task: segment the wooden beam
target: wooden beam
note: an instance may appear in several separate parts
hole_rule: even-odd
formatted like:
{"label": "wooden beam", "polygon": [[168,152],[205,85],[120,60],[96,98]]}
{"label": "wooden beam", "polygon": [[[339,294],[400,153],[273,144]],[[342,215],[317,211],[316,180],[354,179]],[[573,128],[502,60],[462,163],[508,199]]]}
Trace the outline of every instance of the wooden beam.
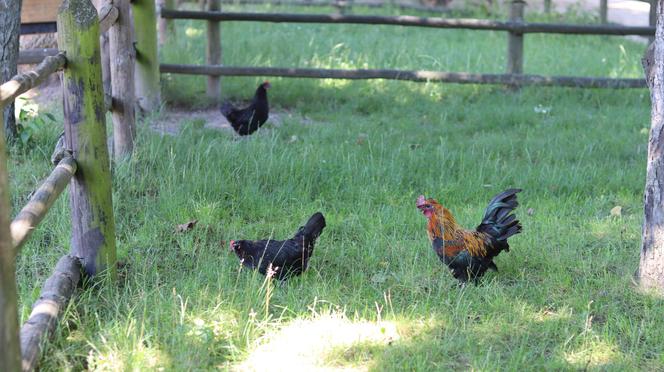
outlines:
{"label": "wooden beam", "polygon": [[43,82],[51,74],[64,67],[66,60],[64,52],[56,55],[47,57],[33,70],[17,75],[9,81],[0,86],[0,105],[5,105],[11,102],[17,97]]}
{"label": "wooden beam", "polygon": [[[15,261],[9,229],[9,212],[11,208],[9,193],[5,141],[4,126],[0,124],[0,346],[0,371],[19,371],[21,367],[18,328],[17,293],[15,274]],[[0,123],[3,123],[4,107],[0,104]]]}
{"label": "wooden beam", "polygon": [[160,84],[157,35],[156,24],[156,13],[155,0],[132,0],[132,12],[134,19],[136,56],[135,73],[135,93],[138,104],[142,111],[147,112],[151,112],[158,109],[161,103]]}
{"label": "wooden beam", "polygon": [[[508,32],[508,39],[507,64],[507,74],[523,74],[523,50],[524,38],[522,33],[514,32]],[[510,4],[510,21],[517,23],[523,22],[524,8],[526,4],[520,0],[513,0]]]}
{"label": "wooden beam", "polygon": [[70,198],[72,217],[72,255],[81,258],[86,272],[90,277],[106,269],[114,279],[116,270],[115,230],[111,194],[111,178],[107,145],[104,97],[101,74],[99,43],[99,30],[97,12],[89,0],[64,0],[58,14],[58,45],[67,55],[67,66],[63,74],[63,94],[65,141],[77,162],[78,169],[71,183]]}
{"label": "wooden beam", "polygon": [[25,49],[19,51],[19,55],[18,64],[38,64],[42,62],[47,56],[53,56],[59,53],[58,49],[54,48],[45,48],[41,49]]}
{"label": "wooden beam", "polygon": [[25,324],[21,327],[20,334],[21,355],[23,371],[32,371],[36,369],[40,354],[43,341],[51,337],[56,327],[59,318],[66,308],[80,280],[81,266],[80,259],[67,255],[59,259],[52,275],[44,282],[39,299],[34,303],[31,314]]}
{"label": "wooden beam", "polygon": [[[220,25],[218,21],[207,21],[207,38],[206,59],[207,65],[217,65],[221,64],[221,48]],[[206,93],[211,102],[217,103],[219,102],[221,91],[220,81],[221,81],[219,76],[211,75],[207,77],[207,84]],[[208,11],[215,12],[220,11],[220,4],[219,0],[207,0]]]}
{"label": "wooden beam", "polygon": [[14,254],[18,254],[22,246],[27,240],[65,188],[76,171],[76,161],[70,156],[65,156],[58,164],[52,172],[34,193],[27,204],[18,214],[11,223],[11,232]]}
{"label": "wooden beam", "polygon": [[583,88],[645,88],[645,79],[624,79],[554,76],[497,74],[479,74],[430,71],[392,70],[351,70],[295,68],[257,67],[242,67],[195,65],[161,64],[159,69],[163,73],[190,74],[195,75],[244,76],[266,76],[308,78],[349,79],[383,79],[428,82],[428,81],[467,84],[493,84],[514,85],[559,86]]}
{"label": "wooden beam", "polygon": [[[450,12],[450,9],[446,7],[418,5],[414,3],[400,2],[390,2],[360,1],[352,0],[352,7],[383,8],[396,8],[404,10],[412,10],[436,13],[443,13]],[[302,1],[292,0],[271,0],[267,2],[263,0],[222,0],[222,4],[237,5],[265,5],[269,4],[271,6],[295,6],[328,7],[335,7],[340,5],[327,1],[310,1],[306,0]]]}
{"label": "wooden beam", "polygon": [[629,35],[648,36],[654,34],[654,27],[639,27],[612,25],[579,25],[571,24],[521,23],[476,19],[461,19],[431,18],[411,16],[378,16],[356,15],[318,14],[264,13],[218,12],[173,10],[163,9],[161,17],[173,19],[190,19],[214,21],[247,21],[304,23],[345,24],[370,24],[391,25],[438,28],[463,29],[508,31],[520,33],[551,33],[589,35]]}
{"label": "wooden beam", "polygon": [[135,106],[136,102],[134,89],[136,52],[133,45],[133,31],[129,0],[115,0],[120,16],[117,25],[109,30],[109,40],[111,67],[112,104],[111,108],[113,127],[114,158],[119,159],[130,156],[133,151],[135,132]]}

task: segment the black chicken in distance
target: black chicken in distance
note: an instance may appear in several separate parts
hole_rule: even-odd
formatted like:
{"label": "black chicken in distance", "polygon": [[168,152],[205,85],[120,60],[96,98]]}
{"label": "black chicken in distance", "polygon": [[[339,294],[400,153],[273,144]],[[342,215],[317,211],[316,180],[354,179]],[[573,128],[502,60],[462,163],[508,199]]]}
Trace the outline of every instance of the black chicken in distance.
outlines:
{"label": "black chicken in distance", "polygon": [[230,240],[230,248],[238,257],[243,265],[252,269],[257,269],[262,275],[272,275],[281,281],[290,277],[299,275],[306,270],[309,260],[313,253],[315,242],[326,225],[324,216],[318,211],[308,221],[305,225],[300,227],[292,238],[284,241],[270,240]]}
{"label": "black chicken in distance", "polygon": [[252,134],[267,121],[269,114],[269,106],[268,102],[267,91],[271,86],[269,82],[265,81],[256,89],[255,94],[250,105],[245,108],[241,109],[236,108],[231,104],[227,102],[221,106],[221,112],[227,119],[235,131],[242,136]]}

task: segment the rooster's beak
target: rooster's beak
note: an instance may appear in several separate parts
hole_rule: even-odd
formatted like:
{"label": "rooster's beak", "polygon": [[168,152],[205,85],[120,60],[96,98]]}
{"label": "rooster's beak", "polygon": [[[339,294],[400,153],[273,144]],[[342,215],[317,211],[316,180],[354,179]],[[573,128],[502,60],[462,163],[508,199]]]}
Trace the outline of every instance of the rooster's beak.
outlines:
{"label": "rooster's beak", "polygon": [[424,195],[420,195],[417,200],[417,201],[416,205],[418,209],[422,209],[426,203],[426,199],[425,199]]}

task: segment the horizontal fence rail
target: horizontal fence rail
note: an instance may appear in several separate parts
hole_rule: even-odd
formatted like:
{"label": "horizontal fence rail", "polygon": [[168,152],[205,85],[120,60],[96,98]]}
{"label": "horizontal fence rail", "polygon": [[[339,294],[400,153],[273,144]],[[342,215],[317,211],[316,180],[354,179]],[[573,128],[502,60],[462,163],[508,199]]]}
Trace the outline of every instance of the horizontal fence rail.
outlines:
{"label": "horizontal fence rail", "polygon": [[235,76],[274,76],[281,77],[314,78],[349,79],[353,80],[366,79],[384,79],[414,81],[430,81],[469,84],[489,84],[574,87],[587,88],[646,88],[645,79],[621,79],[586,77],[547,76],[512,74],[479,74],[430,71],[386,70],[351,70],[329,69],[294,68],[254,67],[239,67],[204,65],[160,64],[160,72],[165,73],[200,75]]}
{"label": "horizontal fence rail", "polygon": [[65,156],[58,164],[49,176],[35,192],[26,205],[12,222],[10,226],[13,246],[16,255],[22,246],[27,240],[65,188],[75,173],[77,168],[76,161],[70,156]]}
{"label": "horizontal fence rail", "polygon": [[65,53],[61,52],[54,56],[46,57],[34,70],[17,75],[9,81],[0,86],[0,106],[3,106],[11,102],[19,96],[46,80],[48,76],[64,67],[66,63]]}
{"label": "horizontal fence rail", "polygon": [[476,19],[451,19],[431,17],[403,16],[346,15],[332,14],[305,14],[271,13],[223,12],[199,11],[191,11],[162,9],[161,16],[168,19],[187,19],[217,21],[243,21],[304,23],[343,24],[390,25],[438,28],[484,30],[504,31],[516,33],[546,33],[592,35],[621,35],[654,36],[655,27],[641,27],[610,25],[583,25],[516,22]]}
{"label": "horizontal fence rail", "polygon": [[312,1],[280,0],[265,1],[261,0],[222,0],[221,3],[225,5],[257,5],[280,6],[299,6],[345,8],[359,7],[374,8],[396,8],[406,10],[411,10],[440,13],[450,12],[450,8],[438,6],[429,6],[400,2],[384,2],[362,1],[353,0],[333,2]]}

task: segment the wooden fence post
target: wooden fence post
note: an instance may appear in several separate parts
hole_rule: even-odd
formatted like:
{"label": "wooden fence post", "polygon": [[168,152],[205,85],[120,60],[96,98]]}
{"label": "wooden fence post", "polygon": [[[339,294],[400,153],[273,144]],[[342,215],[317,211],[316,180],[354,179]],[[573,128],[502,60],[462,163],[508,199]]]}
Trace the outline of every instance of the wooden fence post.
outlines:
{"label": "wooden fence post", "polygon": [[163,18],[160,16],[161,12],[161,9],[176,9],[175,2],[174,0],[157,0],[157,5],[159,10],[158,19],[158,38],[159,46],[162,46],[167,40],[169,35],[175,36],[175,29],[173,21],[169,19]]}
{"label": "wooden fence post", "polygon": [[[207,62],[208,65],[217,65],[221,64],[221,49],[220,26],[219,21],[207,21],[207,48],[206,52]],[[220,98],[221,90],[220,82],[221,80],[219,76],[212,75],[207,78],[207,95],[210,100],[215,103],[218,103]],[[220,0],[208,0],[208,11],[220,11]]]}
{"label": "wooden fence post", "polygon": [[600,14],[600,23],[603,24],[607,24],[608,20],[608,0],[600,0],[599,12]]}
{"label": "wooden fence post", "polygon": [[111,109],[113,125],[114,158],[119,159],[132,155],[133,143],[135,135],[135,95],[134,86],[135,50],[132,43],[133,37],[129,0],[114,0],[114,5],[118,8],[119,14],[116,24],[108,30],[111,65],[112,102]]}
{"label": "wooden fence post", "polygon": [[[523,74],[523,33],[510,31],[508,34],[508,47],[507,74]],[[526,4],[524,1],[518,0],[513,0],[510,5],[509,21],[518,23],[523,21],[524,8]]]}
{"label": "wooden fence post", "polygon": [[[108,32],[102,32],[100,36],[100,47],[101,53],[102,71],[102,75],[104,90],[105,94],[111,94],[110,67],[109,40]],[[111,2],[113,0],[95,0],[94,4],[97,9],[98,13],[106,4]]]}
{"label": "wooden fence post", "polygon": [[115,230],[112,203],[112,187],[106,136],[105,108],[101,75],[99,40],[99,28],[97,12],[89,0],[64,0],[58,11],[58,48],[66,52],[67,64],[62,78],[65,134],[66,145],[71,148],[78,165],[78,169],[70,185],[70,199],[72,215],[72,255],[80,258],[87,274],[91,276],[103,270],[108,270],[112,278],[116,276],[116,264]]}
{"label": "wooden fence post", "polygon": [[0,347],[0,371],[21,371],[21,360],[19,343],[17,301],[17,292],[15,274],[15,259],[10,232],[10,219],[9,214],[10,209],[4,128],[2,124],[4,106],[0,104]]}
{"label": "wooden fence post", "polygon": [[160,83],[156,22],[156,13],[155,0],[133,0],[131,3],[134,20],[136,56],[135,73],[135,93],[139,107],[145,112],[150,112],[159,108],[161,102]]}
{"label": "wooden fence post", "polygon": [[552,7],[552,0],[544,0],[544,10],[547,14],[551,13]]}

